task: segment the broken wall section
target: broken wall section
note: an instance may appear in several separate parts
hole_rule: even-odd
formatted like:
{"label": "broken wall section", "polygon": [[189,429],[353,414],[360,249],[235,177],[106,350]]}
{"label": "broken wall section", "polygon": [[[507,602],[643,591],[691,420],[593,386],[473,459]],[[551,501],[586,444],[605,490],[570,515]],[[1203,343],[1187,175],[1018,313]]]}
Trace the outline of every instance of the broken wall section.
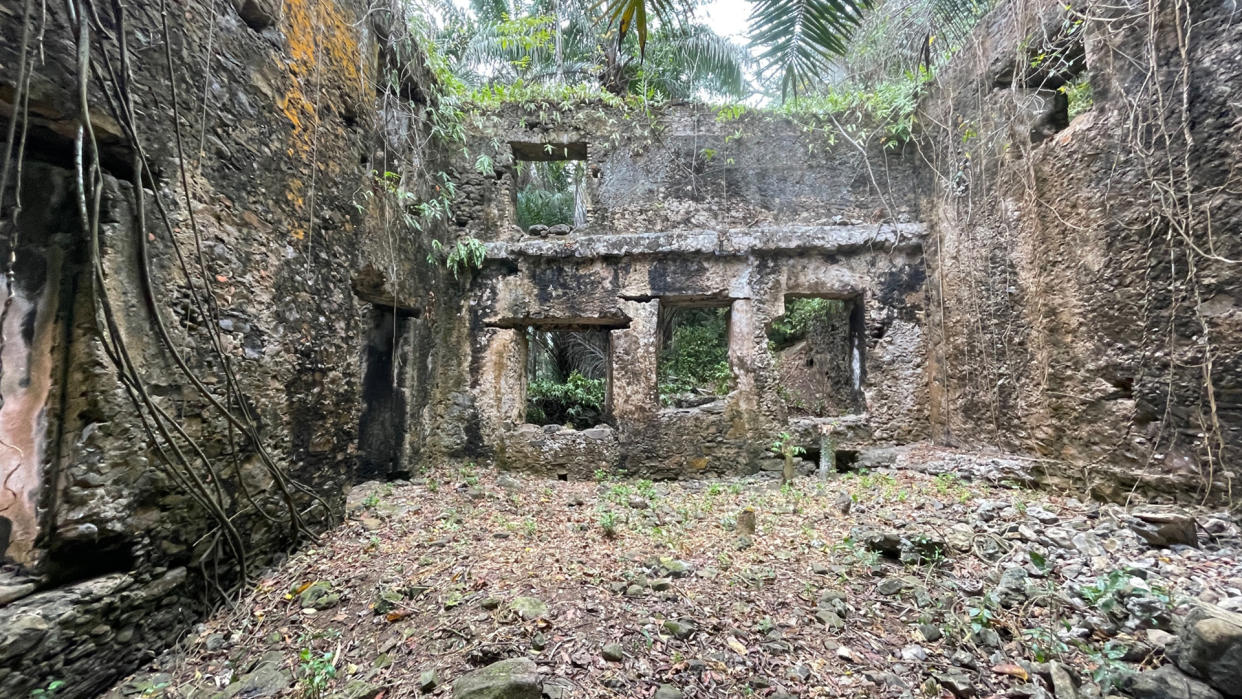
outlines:
{"label": "broken wall section", "polygon": [[[456,224],[485,242],[518,240],[530,232],[520,228],[514,207],[525,170],[546,162],[582,162],[582,175],[578,189],[578,221],[566,227],[580,233],[625,234],[774,225],[915,221],[915,199],[909,195],[915,182],[915,154],[906,146],[873,139],[865,155],[843,143],[829,145],[836,128],[825,120],[811,117],[798,121],[751,110],[736,111],[686,103],[648,109],[535,101],[471,113],[468,138],[472,161],[460,163],[454,172],[459,183]],[[485,156],[488,167],[479,172],[477,156]]]}
{"label": "broken wall section", "polygon": [[1088,3],[1006,2],[982,21],[969,46],[952,61],[923,102],[923,150],[929,157],[923,210],[932,229],[928,238],[929,377],[933,432],[940,442],[970,447],[993,446],[1046,459],[1042,472],[1052,478],[1087,480],[1098,495],[1123,498],[1134,485],[1158,494],[1228,499],[1242,444],[1242,277],[1240,273],[1242,214],[1239,173],[1241,118],[1236,107],[1242,83],[1241,29],[1230,7],[1202,3],[1173,9]]}

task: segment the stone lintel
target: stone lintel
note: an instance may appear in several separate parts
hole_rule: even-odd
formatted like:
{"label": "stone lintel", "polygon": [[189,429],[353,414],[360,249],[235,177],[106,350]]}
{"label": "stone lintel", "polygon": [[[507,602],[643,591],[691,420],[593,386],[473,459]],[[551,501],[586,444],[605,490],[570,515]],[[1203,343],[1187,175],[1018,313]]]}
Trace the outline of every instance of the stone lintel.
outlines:
{"label": "stone lintel", "polygon": [[510,259],[518,257],[573,258],[607,258],[611,257],[681,255],[743,256],[753,254],[847,254],[860,252],[921,249],[925,226],[922,222],[901,224],[760,226],[723,231],[703,230],[645,233],[639,234],[587,234],[564,238],[548,239],[533,238],[516,242],[495,242],[486,244],[488,260]]}

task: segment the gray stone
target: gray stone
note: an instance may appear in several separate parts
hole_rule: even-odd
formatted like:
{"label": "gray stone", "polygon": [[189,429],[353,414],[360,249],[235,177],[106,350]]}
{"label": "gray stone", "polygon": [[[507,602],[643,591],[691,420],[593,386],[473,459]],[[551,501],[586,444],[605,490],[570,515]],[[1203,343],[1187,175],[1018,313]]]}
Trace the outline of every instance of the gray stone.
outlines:
{"label": "gray stone", "polygon": [[377,594],[372,606],[374,614],[386,614],[392,611],[403,601],[404,597],[400,591],[390,587],[383,587]]}
{"label": "gray stone", "polygon": [[383,687],[366,681],[361,679],[352,679],[347,682],[344,687],[328,695],[328,699],[374,699],[383,691]]}
{"label": "gray stone", "polygon": [[418,688],[420,692],[425,693],[430,692],[439,686],[439,679],[436,670],[428,670],[420,673],[418,681]]}
{"label": "gray stone", "polygon": [[573,230],[572,227],[567,224],[554,224],[556,225],[549,226],[547,230],[548,235],[562,236],[570,234]]}
{"label": "gray stone", "polygon": [[1176,653],[1176,665],[1187,673],[1204,680],[1213,687],[1229,694],[1242,694],[1242,615],[1224,610],[1210,605],[1200,604],[1193,608],[1187,616],[1179,632]]}
{"label": "gray stone", "polygon": [[965,699],[975,696],[976,691],[970,677],[958,671],[950,671],[948,672],[935,674],[934,677],[943,687],[959,699]]}
{"label": "gray stone", "polygon": [[259,663],[255,669],[243,675],[235,682],[229,685],[223,693],[224,697],[242,699],[256,699],[260,697],[278,696],[291,684],[292,679],[290,675],[282,669],[282,662],[274,657],[268,657]]}
{"label": "gray stone", "polygon": [[603,646],[601,656],[606,660],[613,662],[621,662],[624,658],[624,650],[621,644],[617,643],[610,643]]}
{"label": "gray stone", "polygon": [[1165,665],[1155,670],[1129,674],[1120,677],[1119,687],[1135,699],[1222,699],[1222,694],[1200,681],[1184,674],[1172,665]]}
{"label": "gray stone", "polygon": [[549,610],[545,602],[536,598],[530,597],[517,597],[510,604],[510,609],[519,617],[526,620],[534,620],[548,617]]}
{"label": "gray stone", "polygon": [[1095,536],[1086,532],[1081,532],[1073,536],[1072,541],[1073,545],[1079,552],[1089,556],[1102,556],[1107,555],[1107,550],[1103,547]]}
{"label": "gray stone", "polygon": [[886,595],[894,595],[898,593],[903,589],[904,585],[903,581],[897,578],[886,578],[877,585],[876,589],[879,594]]}
{"label": "gray stone", "polygon": [[653,699],[682,699],[683,693],[678,688],[665,684],[666,685],[661,685],[653,696]]}
{"label": "gray stone", "polygon": [[279,3],[275,0],[233,0],[233,4],[239,15],[248,26],[256,31],[261,31],[273,25],[277,20],[277,7]]}
{"label": "gray stone", "polygon": [[820,610],[825,610],[833,613],[843,619],[847,617],[849,613],[849,606],[845,594],[836,590],[826,590],[821,592],[817,605]]}
{"label": "gray stone", "polygon": [[901,649],[900,656],[903,661],[912,662],[920,662],[927,659],[927,653],[925,649],[916,644],[908,644]]}
{"label": "gray stone", "polygon": [[37,586],[34,582],[28,583],[9,585],[0,585],[0,606],[2,606],[26,596],[34,592]]}
{"label": "gray stone", "polygon": [[337,605],[340,601],[340,595],[334,591],[331,583],[327,581],[316,581],[299,594],[299,604],[304,608],[320,610],[331,608]]}
{"label": "gray stone", "polygon": [[1053,688],[1056,699],[1079,699],[1079,694],[1075,680],[1070,672],[1066,667],[1055,661],[1049,662],[1049,675],[1051,678]]}
{"label": "gray stone", "polygon": [[1166,547],[1177,545],[1198,546],[1197,526],[1194,518],[1178,509],[1170,508],[1158,508],[1153,506],[1133,511],[1130,527],[1151,546]]}
{"label": "gray stone", "polygon": [[838,630],[844,628],[844,621],[837,613],[824,609],[819,609],[815,615],[816,619],[825,624],[829,629]]}
{"label": "gray stone", "polygon": [[9,621],[5,628],[1,630],[3,635],[0,639],[0,662],[26,653],[35,647],[48,633],[50,626],[44,618],[37,614],[23,614]]}
{"label": "gray stone", "polygon": [[944,540],[931,535],[919,533],[907,533],[894,530],[881,530],[862,527],[855,527],[851,532],[850,536],[853,541],[860,543],[869,549],[891,558],[896,558],[908,563],[916,563],[926,560],[931,560],[944,556],[947,550]]}
{"label": "gray stone", "polygon": [[693,573],[693,566],[688,562],[678,559],[668,558],[660,558],[658,567],[664,571],[668,577],[675,578],[687,577]]}
{"label": "gray stone", "polygon": [[1030,584],[1027,571],[1023,568],[1014,566],[1004,570],[997,585],[993,591],[993,595],[1000,604],[1007,608],[1012,607],[1026,600],[1029,596]]}
{"label": "gray stone", "polygon": [[453,699],[540,699],[541,694],[536,664],[530,658],[520,657],[500,661],[466,674],[456,680],[453,685]]}
{"label": "gray stone", "polygon": [[663,625],[664,629],[677,639],[682,640],[687,638],[695,632],[696,628],[692,621],[686,620],[666,620]]}

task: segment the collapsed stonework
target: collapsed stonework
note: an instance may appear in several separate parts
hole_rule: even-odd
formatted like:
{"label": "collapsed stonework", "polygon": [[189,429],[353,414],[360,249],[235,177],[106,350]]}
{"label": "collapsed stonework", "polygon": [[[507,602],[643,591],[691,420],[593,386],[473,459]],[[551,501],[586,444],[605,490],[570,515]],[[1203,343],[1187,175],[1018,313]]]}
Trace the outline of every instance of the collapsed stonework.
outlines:
{"label": "collapsed stonework", "polygon": [[[923,100],[923,130],[915,144],[827,142],[830,126],[680,103],[643,111],[592,103],[507,106],[472,113],[464,147],[432,140],[425,112],[435,86],[388,9],[358,0],[188,2],[164,18],[153,2],[108,20],[144,58],[132,91],[142,153],[105,82],[88,86],[101,172],[100,254],[93,257],[79,212],[75,25],[55,2],[37,19],[22,0],[0,0],[0,127],[21,107],[26,161],[5,183],[1,216],[7,257],[0,381],[0,694],[20,695],[72,676],[66,696],[88,696],[171,642],[240,576],[213,508],[232,522],[251,568],[265,565],[310,533],[340,520],[344,490],[356,479],[405,477],[442,458],[487,458],[504,468],[582,479],[601,469],[662,479],[745,473],[772,466],[771,444],[783,433],[812,457],[927,441],[1031,454],[1045,478],[1085,480],[1104,497],[1139,482],[1181,496],[1229,497],[1242,431],[1242,338],[1238,178],[1242,41],[1225,8],[1195,6],[1196,39],[1178,56],[1180,26],[1167,8],[1121,23],[1099,2],[1074,9],[1096,19],[1074,25],[1057,2],[1005,2],[980,25],[976,49],[961,52]],[[606,396],[602,422],[579,430],[528,421],[530,332],[587,331],[606,334]],[[728,390],[700,401],[662,403],[657,385],[664,317],[673,309],[727,312]],[[522,230],[514,206],[522,163],[575,160],[585,172],[573,226]],[[775,348],[769,332],[797,298],[839,301],[842,316],[823,345]],[[1130,96],[1157,84],[1173,90],[1190,83],[1194,97],[1158,123],[1171,135],[1153,149]],[[208,498],[185,486],[191,473],[166,467],[156,446],[193,441],[200,450]],[[425,201],[452,182],[451,217],[413,229],[400,188]],[[1089,72],[1093,106],[1070,121],[1062,85]],[[446,269],[440,249],[474,239],[482,246],[479,268]],[[135,380],[167,423],[185,432],[159,438],[134,404]],[[132,370],[120,371],[99,299],[110,298]],[[1171,178],[1190,187],[1175,207],[1151,183]],[[282,518],[291,500],[309,531],[294,534]],[[1149,50],[1159,72],[1123,56]],[[38,63],[19,47],[42,35]],[[797,366],[815,366],[814,380],[797,379]]]}

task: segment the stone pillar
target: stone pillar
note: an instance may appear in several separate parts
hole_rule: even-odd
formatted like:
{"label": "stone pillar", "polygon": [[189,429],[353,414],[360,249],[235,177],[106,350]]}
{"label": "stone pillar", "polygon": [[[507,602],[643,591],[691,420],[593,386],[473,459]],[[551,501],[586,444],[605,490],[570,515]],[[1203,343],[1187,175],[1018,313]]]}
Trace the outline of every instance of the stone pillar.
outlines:
{"label": "stone pillar", "polygon": [[757,332],[757,320],[755,316],[755,303],[750,297],[733,300],[731,307],[728,339],[729,361],[735,377],[737,391],[734,402],[742,416],[754,415],[758,407],[756,387],[756,357],[765,351],[766,336],[761,332]]}
{"label": "stone pillar", "polygon": [[623,429],[628,424],[647,422],[658,410],[657,381],[658,323],[659,305],[657,301],[641,302],[621,301],[622,310],[631,320],[630,327],[611,331],[610,363],[611,411],[618,427]]}
{"label": "stone pillar", "polygon": [[481,339],[484,345],[482,364],[477,374],[477,381],[474,389],[476,404],[484,431],[493,437],[523,422],[526,398],[525,364],[527,353],[526,342],[521,329],[489,328],[483,331]]}

